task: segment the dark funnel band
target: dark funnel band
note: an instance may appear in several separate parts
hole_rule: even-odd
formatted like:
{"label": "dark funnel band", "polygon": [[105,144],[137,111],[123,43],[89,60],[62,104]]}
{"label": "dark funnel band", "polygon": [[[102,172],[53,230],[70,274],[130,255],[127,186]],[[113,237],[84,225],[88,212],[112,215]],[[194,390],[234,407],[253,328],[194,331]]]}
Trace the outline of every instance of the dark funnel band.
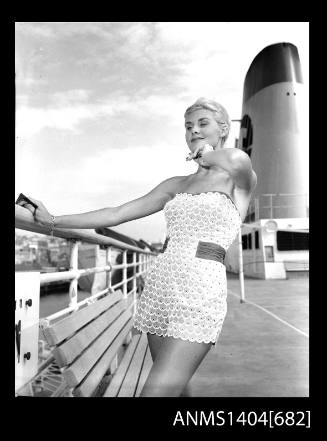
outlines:
{"label": "dark funnel band", "polygon": [[283,82],[294,82],[303,83],[303,80],[300,61],[297,47],[290,43],[280,43],[268,46],[261,51],[254,59],[246,75],[244,83],[243,102],[245,102],[262,89],[276,83]]}

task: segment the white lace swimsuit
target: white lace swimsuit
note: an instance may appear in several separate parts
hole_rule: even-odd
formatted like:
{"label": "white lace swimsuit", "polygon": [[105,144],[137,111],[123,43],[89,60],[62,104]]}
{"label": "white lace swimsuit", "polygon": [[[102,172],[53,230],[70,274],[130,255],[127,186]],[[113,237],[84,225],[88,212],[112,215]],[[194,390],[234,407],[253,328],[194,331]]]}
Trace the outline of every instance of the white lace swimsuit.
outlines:
{"label": "white lace swimsuit", "polygon": [[178,193],[165,206],[163,210],[166,218],[168,243],[166,250],[156,257],[146,276],[144,289],[138,301],[134,318],[134,327],[140,331],[161,336],[170,336],[193,342],[216,343],[220,334],[227,310],[227,296],[226,273],[224,264],[217,259],[196,257],[198,246],[201,240],[214,247],[218,245],[227,251],[237,234],[242,222],[240,215],[233,201],[227,194],[217,191],[198,193]]}

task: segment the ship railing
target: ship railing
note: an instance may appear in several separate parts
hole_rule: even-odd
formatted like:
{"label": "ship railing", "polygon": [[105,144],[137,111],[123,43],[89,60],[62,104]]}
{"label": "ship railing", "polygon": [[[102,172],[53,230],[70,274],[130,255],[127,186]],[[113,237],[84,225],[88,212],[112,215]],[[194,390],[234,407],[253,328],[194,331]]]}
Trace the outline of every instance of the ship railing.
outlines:
{"label": "ship railing", "polygon": [[243,267],[251,265],[261,263],[259,264],[279,263],[284,264],[287,271],[303,270],[308,271],[309,269],[309,261],[308,259],[304,260],[305,259],[297,260],[273,260],[273,261],[266,259],[258,259],[260,260],[255,260],[247,261],[243,262]]}
{"label": "ship railing", "polygon": [[[98,234],[92,230],[86,229],[69,229],[59,228],[54,230],[52,236],[65,239],[71,243],[70,268],[68,271],[63,271],[39,274],[39,287],[53,281],[70,281],[68,294],[69,298],[69,306],[43,318],[38,318],[38,325],[41,329],[42,326],[69,314],[87,304],[91,304],[99,298],[114,291],[121,286],[124,298],[133,297],[134,313],[139,289],[137,283],[141,276],[144,276],[152,265],[154,260],[158,253],[134,246],[109,237]],[[79,245],[82,243],[86,243],[99,245],[105,247],[106,253],[106,265],[87,268],[78,268],[78,259]],[[101,272],[106,272],[108,276],[106,288],[78,302],[78,279],[83,276]],[[15,228],[49,236],[49,229],[36,223],[33,216],[30,211],[20,206],[15,205]],[[30,384],[50,365],[54,358],[49,354],[38,366],[36,371],[33,376],[27,379],[23,386],[19,387],[19,390],[28,390],[32,395]],[[111,264],[112,250],[114,250],[122,252],[122,264]],[[122,269],[122,277],[120,282],[112,285],[112,271]],[[132,251],[132,262],[127,264],[127,253]],[[127,272],[128,268],[133,268],[133,275],[127,278]],[[15,292],[15,298],[21,298],[23,293]],[[128,292],[128,282],[132,281],[132,289]],[[27,271],[22,275],[20,271],[21,276],[28,275],[31,271]],[[40,288],[37,296],[40,296]],[[56,392],[51,396],[56,396]]]}
{"label": "ship railing", "polygon": [[[270,218],[270,219],[282,217],[308,217],[309,207],[308,193],[265,193],[253,198],[249,205],[246,221],[255,221],[264,218]],[[296,213],[300,214],[295,216],[292,214]]]}

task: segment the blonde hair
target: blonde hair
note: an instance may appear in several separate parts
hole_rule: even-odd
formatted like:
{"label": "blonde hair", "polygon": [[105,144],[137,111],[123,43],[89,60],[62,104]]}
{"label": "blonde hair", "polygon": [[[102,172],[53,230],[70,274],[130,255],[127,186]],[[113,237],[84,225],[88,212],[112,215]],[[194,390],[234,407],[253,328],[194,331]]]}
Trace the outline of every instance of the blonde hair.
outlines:
{"label": "blonde hair", "polygon": [[214,117],[218,124],[222,126],[224,130],[225,134],[222,138],[222,145],[224,145],[228,137],[230,129],[231,123],[229,116],[226,110],[222,105],[215,101],[202,97],[197,99],[195,103],[186,109],[184,116],[184,118],[189,114],[197,110],[202,109],[206,109],[212,111],[214,115]]}

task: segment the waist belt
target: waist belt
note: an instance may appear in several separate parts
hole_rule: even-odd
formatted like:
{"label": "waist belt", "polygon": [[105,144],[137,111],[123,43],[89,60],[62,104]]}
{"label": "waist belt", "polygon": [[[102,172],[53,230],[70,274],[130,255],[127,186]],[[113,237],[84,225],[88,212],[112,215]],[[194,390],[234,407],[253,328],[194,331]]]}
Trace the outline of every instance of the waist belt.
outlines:
{"label": "waist belt", "polygon": [[224,263],[224,260],[226,252],[224,248],[219,245],[212,242],[209,242],[199,241],[198,244],[195,257],[197,257],[205,259],[217,261],[223,263]]}
{"label": "waist belt", "polygon": [[[224,260],[226,252],[224,248],[219,245],[212,242],[209,242],[199,241],[198,244],[195,257],[203,258],[205,259],[217,261],[223,263],[224,263]],[[167,237],[164,244],[162,249],[161,252],[164,252],[166,250],[168,243],[170,239],[171,238]]]}

